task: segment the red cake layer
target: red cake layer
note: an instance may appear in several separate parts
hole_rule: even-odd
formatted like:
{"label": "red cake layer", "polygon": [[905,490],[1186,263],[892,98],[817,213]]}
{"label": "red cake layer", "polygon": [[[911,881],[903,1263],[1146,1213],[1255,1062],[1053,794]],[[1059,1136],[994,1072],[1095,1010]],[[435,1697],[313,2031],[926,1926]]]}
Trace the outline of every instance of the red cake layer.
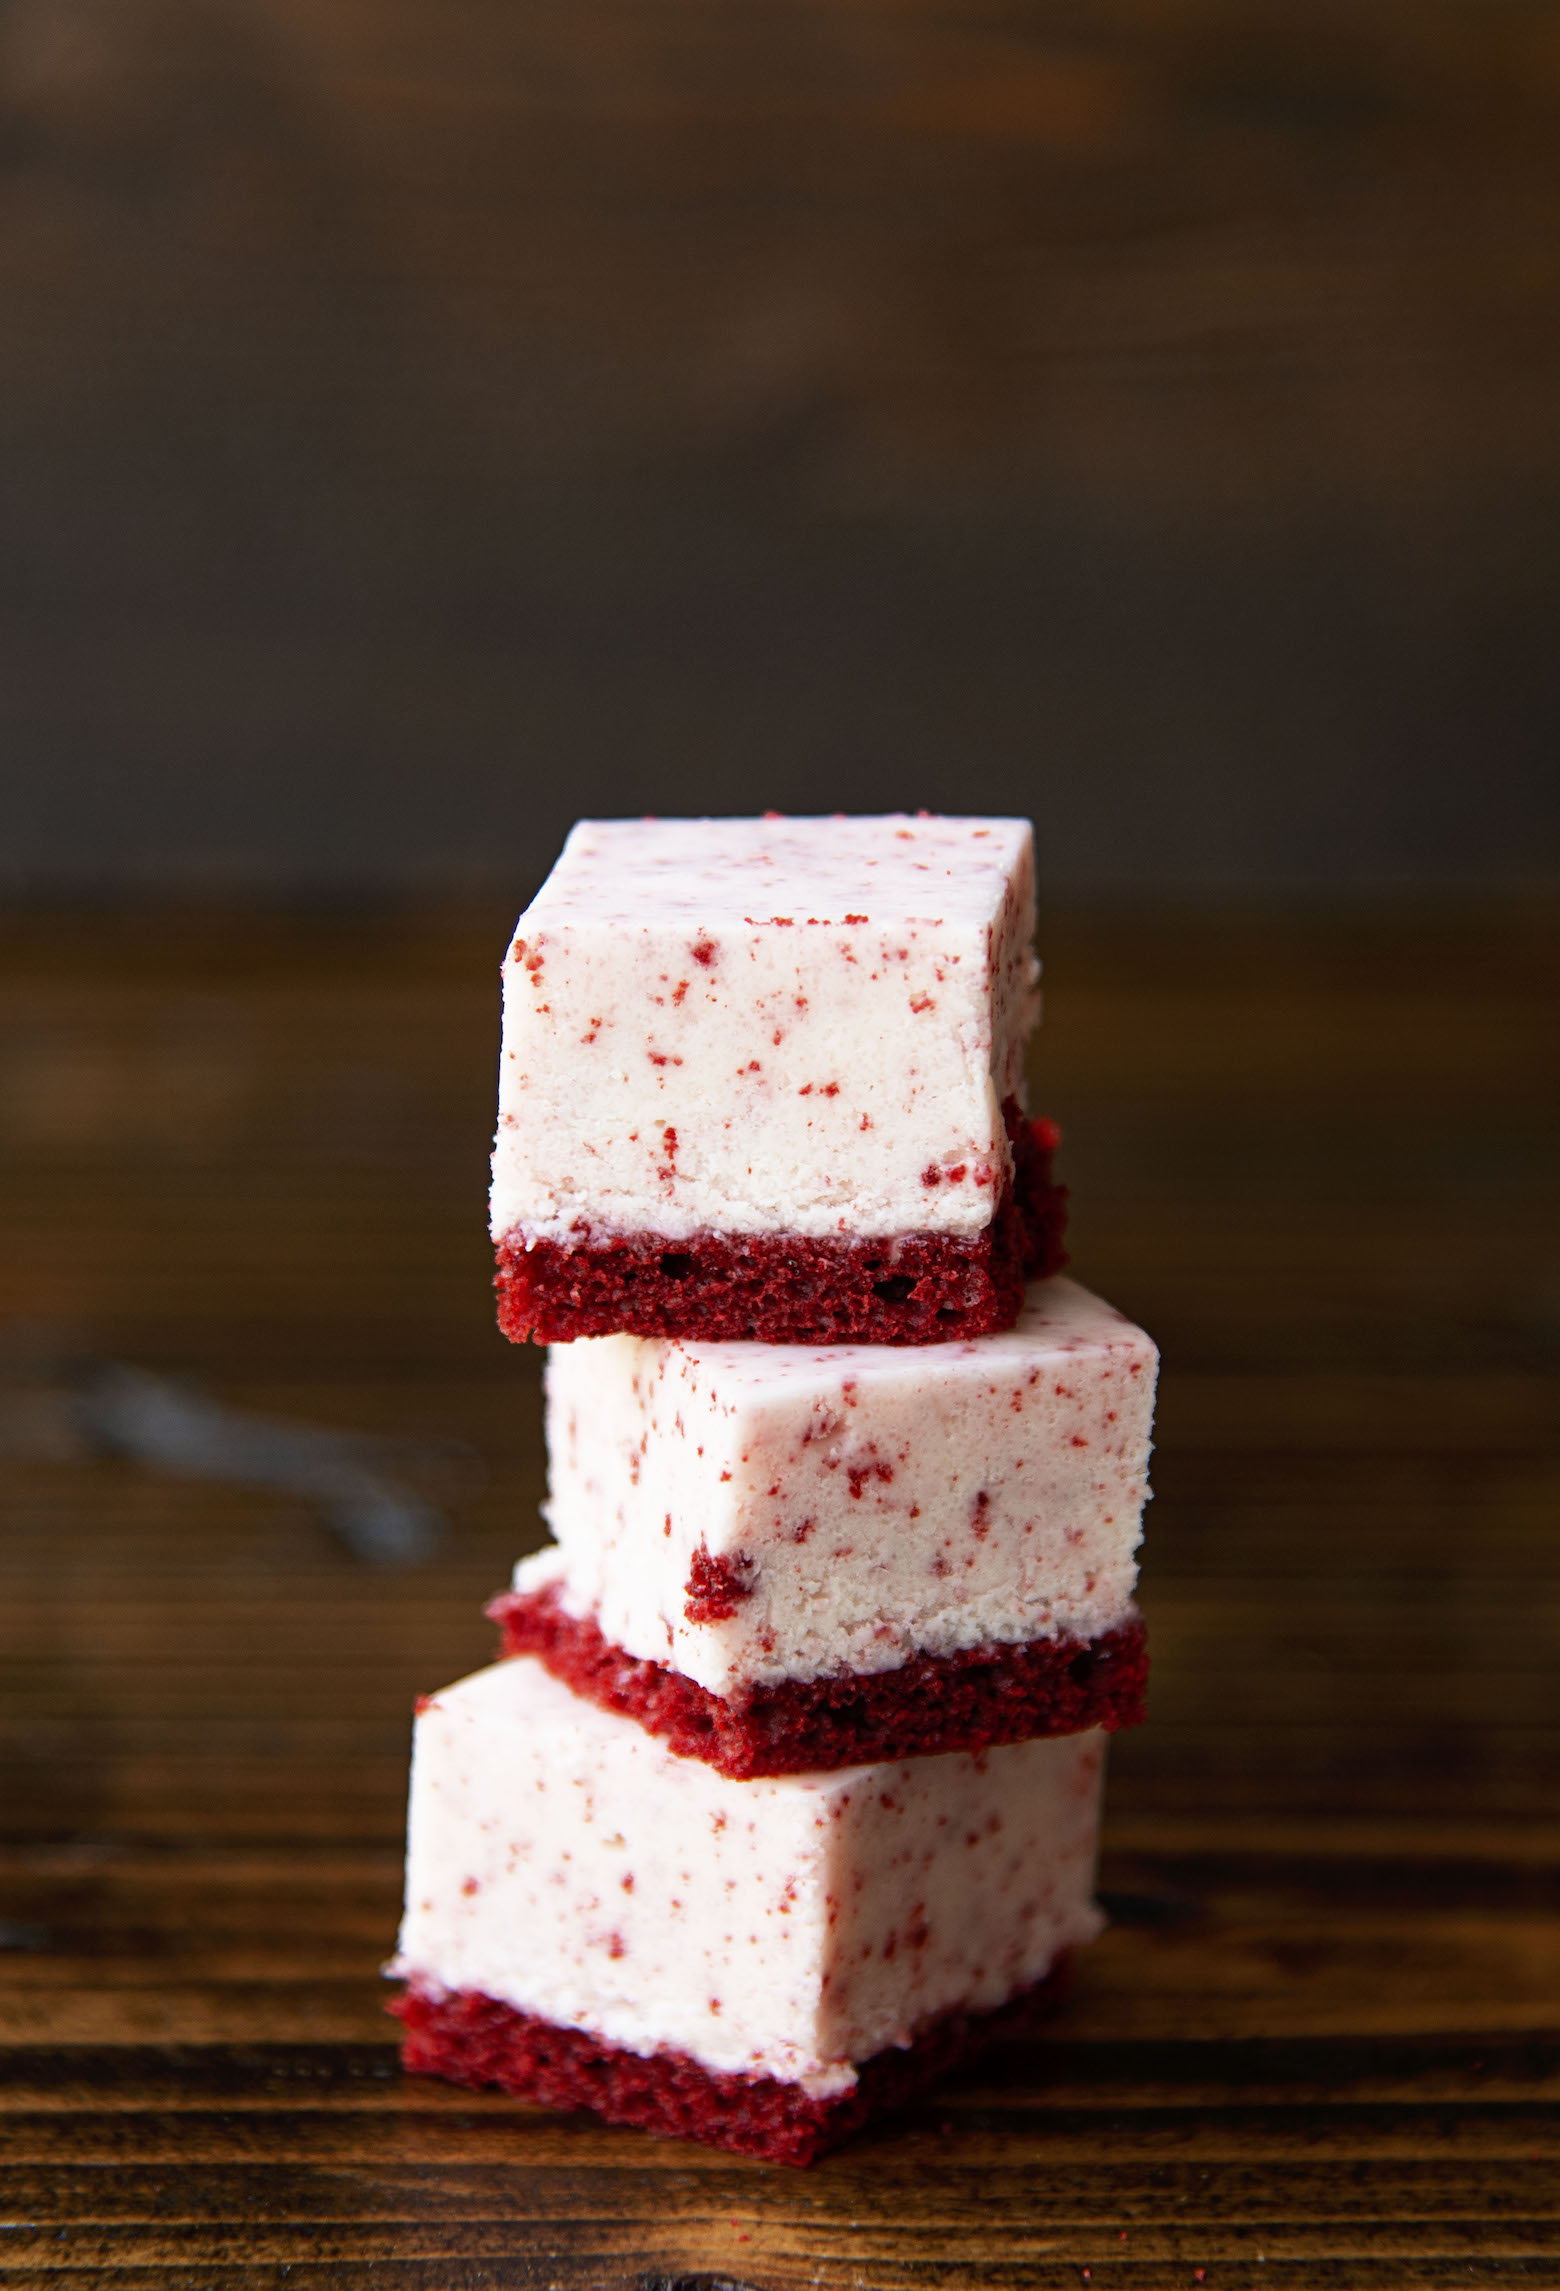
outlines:
{"label": "red cake layer", "polygon": [[812,2099],[798,2084],[709,2071],[688,2055],[671,2051],[642,2056],[471,1992],[438,1994],[415,1985],[388,2007],[405,2024],[401,2055],[404,2069],[474,2087],[493,2087],[552,2109],[588,2109],[609,2122],[675,2135],[778,2162],[805,2166],[876,2116],[903,2104],[948,2071],[999,2043],[1032,2035],[1059,1998],[1067,1967],[1063,1958],[1045,1978],[999,2009],[981,2014],[953,2012],[935,2021],[908,2048],[887,2050],[860,2065],[856,2087],[833,2099]]}
{"label": "red cake layer", "polygon": [[1011,1099],[1003,1109],[1015,1165],[988,1229],[974,1239],[917,1232],[883,1239],[702,1233],[670,1245],[662,1235],[582,1233],[570,1243],[506,1236],[497,1246],[499,1325],[512,1340],[550,1343],[620,1331],[650,1337],[804,1343],[922,1344],[987,1334],[1014,1325],[1026,1282],[1062,1268],[1067,1189],[1052,1182],[1051,1163],[1060,1133],[1046,1120],[1029,1120]]}
{"label": "red cake layer", "polygon": [[984,1646],[944,1656],[917,1656],[895,1670],[840,1674],[753,1689],[743,1700],[724,1700],[673,1669],[631,1655],[605,1638],[593,1620],[568,1616],[552,1587],[534,1594],[503,1593],[486,1610],[500,1626],[505,1655],[532,1654],[575,1693],[635,1720],[681,1755],[695,1757],[735,1779],[830,1770],[863,1762],[967,1751],[1099,1727],[1114,1731],[1143,1720],[1148,1667],[1145,1629],[1139,1616],[1090,1642],[1073,1639]]}

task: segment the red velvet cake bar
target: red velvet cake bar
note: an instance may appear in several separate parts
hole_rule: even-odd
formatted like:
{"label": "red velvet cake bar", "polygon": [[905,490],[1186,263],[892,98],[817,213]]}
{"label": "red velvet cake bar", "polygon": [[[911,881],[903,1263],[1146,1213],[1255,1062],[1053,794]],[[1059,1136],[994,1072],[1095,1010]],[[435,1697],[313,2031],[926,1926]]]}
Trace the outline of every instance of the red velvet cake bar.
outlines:
{"label": "red velvet cake bar", "polygon": [[393,1974],[404,1980],[405,2066],[798,2164],[987,2042],[1026,2030],[1048,2000],[1066,1954],[1099,1930],[1091,1894],[1104,1744],[1094,1732],[967,1755],[864,1764],[833,1773],[741,1782],[674,1754],[640,1727],[571,1694],[533,1661],[518,1657],[428,1699],[416,1720],[404,1922]]}
{"label": "red velvet cake bar", "polygon": [[1142,1625],[1132,1601],[1147,1471],[1157,1352],[1144,1333],[1068,1278],[1033,1285],[1016,1326],[997,1335],[915,1349],[694,1344],[616,1336],[554,1348],[546,1370],[551,1548],[520,1562],[512,1592],[494,1605],[507,1651],[534,1654],[568,1684],[735,1776],[801,1772],[876,1758],[968,1749],[1141,1719],[1147,1666]]}
{"label": "red velvet cake bar", "polygon": [[517,930],[504,965],[505,1017],[491,1209],[501,1324],[512,1338],[558,1341],[622,1330],[648,1336],[917,1344],[1011,1326],[1026,1280],[1058,1268],[1066,1198],[1051,1174],[1055,1129],[1023,1115],[1024,1051],[1037,1013],[1032,842],[1023,821],[894,816],[873,818],[581,822]]}

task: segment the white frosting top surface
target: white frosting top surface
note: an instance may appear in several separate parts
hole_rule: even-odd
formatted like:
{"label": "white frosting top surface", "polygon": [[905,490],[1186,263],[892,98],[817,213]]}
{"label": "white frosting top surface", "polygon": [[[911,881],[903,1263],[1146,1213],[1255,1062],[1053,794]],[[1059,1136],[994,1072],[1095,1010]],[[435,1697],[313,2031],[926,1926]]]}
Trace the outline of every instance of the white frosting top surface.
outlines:
{"label": "white frosting top surface", "polygon": [[633,1723],[574,1697],[530,1659],[517,1657],[440,1692],[418,1714],[414,1752],[405,1910],[396,1971],[446,1990],[473,1990],[640,2053],[679,2049],[715,2071],[772,2074],[822,2095],[850,2088],[854,2063],[910,2038],[924,2022],[957,2006],[991,2009],[1045,1974],[1061,1948],[1092,1938],[1100,1922],[1090,1900],[1104,1747],[1099,1734],[771,1781],[736,1782],[672,1753]]}
{"label": "white frosting top surface", "polygon": [[615,925],[656,925],[666,920],[713,926],[839,927],[847,922],[987,923],[1000,904],[1007,883],[1030,847],[1029,823],[1018,819],[892,814],[810,817],[657,819],[578,822],[520,928],[588,916]]}
{"label": "white frosting top surface", "polygon": [[[1072,1280],[1058,1278],[1031,1285],[1019,1323],[1004,1334],[928,1347],[696,1344],[613,1336],[552,1348],[547,1368],[550,1523],[559,1545],[519,1564],[516,1589],[556,1584],[565,1610],[594,1618],[608,1639],[728,1698],[753,1685],[896,1667],[912,1656],[1049,1637],[1093,1638],[1129,1615],[1147,1479],[1157,1354],[1147,1335]],[[711,1564],[733,1594],[720,1615],[700,1593]]]}
{"label": "white frosting top surface", "polygon": [[581,823],[514,935],[504,966],[504,1026],[491,1209],[494,1238],[577,1240],[584,1234],[651,1233],[675,1242],[698,1232],[884,1236],[916,1232],[970,1237],[986,1230],[1011,1165],[1001,1106],[1024,1095],[1024,1050],[1037,1014],[1032,841],[1024,822],[888,818]]}

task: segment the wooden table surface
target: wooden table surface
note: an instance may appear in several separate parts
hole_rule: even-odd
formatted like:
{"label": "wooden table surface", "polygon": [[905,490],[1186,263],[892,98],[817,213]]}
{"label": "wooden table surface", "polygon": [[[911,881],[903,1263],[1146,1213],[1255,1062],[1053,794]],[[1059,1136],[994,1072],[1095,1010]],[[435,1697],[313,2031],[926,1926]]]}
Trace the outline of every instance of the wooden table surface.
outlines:
{"label": "wooden table surface", "polygon": [[[1556,1362],[1560,1299],[1553,1216],[1556,933],[1527,912],[1452,920],[1054,922],[1039,1099],[1065,1122],[1078,1272],[1155,1330],[1166,1356],[1144,1584],[1156,1664],[1149,1725],[1115,1747],[1102,1883],[1115,1916],[1045,2046],[1007,2056],[805,2174],[400,2079],[377,1971],[394,1938],[410,1699],[486,1659],[481,1603],[539,1532],[538,1361],[492,1331],[482,1206],[503,915],[36,915],[0,924],[0,1142],[5,1162],[0,1444],[5,1448],[0,2266],[20,2285],[63,2273],[140,2286],[441,2285],[1246,2285],[1560,2281],[1560,1891]],[[397,1573],[354,1560],[305,1501],[76,1453],[65,1425],[73,1376],[95,1359],[191,1378],[227,1402],[474,1450],[433,1562]]]}

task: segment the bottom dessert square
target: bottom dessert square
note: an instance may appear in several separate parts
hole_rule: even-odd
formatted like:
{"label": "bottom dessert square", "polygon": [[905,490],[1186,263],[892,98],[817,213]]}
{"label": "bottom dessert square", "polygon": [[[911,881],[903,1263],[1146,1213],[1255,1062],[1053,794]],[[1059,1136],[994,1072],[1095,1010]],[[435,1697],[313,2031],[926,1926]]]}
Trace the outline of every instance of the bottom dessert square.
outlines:
{"label": "bottom dessert square", "polygon": [[1104,1741],[1100,1733],[747,1782],[676,1754],[629,1719],[576,1697],[532,1658],[517,1656],[430,1698],[418,1712],[410,1810],[406,1907],[394,1973],[405,1981],[406,2065],[797,2163],[983,2043],[1026,2024],[1045,2000],[1064,1954],[1099,1930],[1092,1889]]}

